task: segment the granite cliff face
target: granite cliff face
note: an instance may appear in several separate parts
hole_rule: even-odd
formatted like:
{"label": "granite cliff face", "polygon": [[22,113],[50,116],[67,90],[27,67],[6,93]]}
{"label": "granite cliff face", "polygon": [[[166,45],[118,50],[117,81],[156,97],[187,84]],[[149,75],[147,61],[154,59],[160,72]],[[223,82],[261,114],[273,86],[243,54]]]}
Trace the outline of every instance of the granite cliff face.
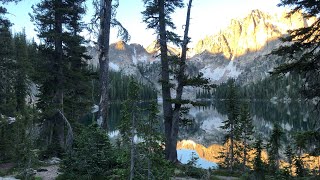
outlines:
{"label": "granite cliff face", "polygon": [[244,55],[250,52],[259,52],[262,48],[273,49],[274,45],[268,43],[272,41],[277,41],[277,39],[287,33],[288,29],[294,29],[307,26],[315,20],[313,18],[307,19],[303,17],[302,13],[297,13],[287,19],[285,12],[281,15],[271,15],[263,12],[259,10],[252,10],[245,18],[239,19],[235,19],[231,20],[230,24],[227,28],[222,30],[217,34],[210,36],[208,36],[204,39],[199,41],[196,45],[194,49],[195,53],[198,54],[206,50],[207,51],[214,54],[222,54],[228,59],[232,60]]}

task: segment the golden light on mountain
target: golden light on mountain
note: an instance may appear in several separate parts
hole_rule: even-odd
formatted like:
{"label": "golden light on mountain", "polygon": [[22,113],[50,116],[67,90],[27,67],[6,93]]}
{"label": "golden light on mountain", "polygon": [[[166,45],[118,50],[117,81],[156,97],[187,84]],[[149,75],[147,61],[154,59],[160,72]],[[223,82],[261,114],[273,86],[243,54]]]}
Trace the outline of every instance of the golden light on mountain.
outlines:
{"label": "golden light on mountain", "polygon": [[308,26],[314,22],[315,22],[316,18],[312,18],[306,19],[301,12],[297,12],[288,18],[286,12],[281,15],[276,15],[272,16],[259,10],[254,10],[244,18],[240,19],[233,19],[228,27],[220,31],[219,33],[212,36],[208,36],[202,40],[197,43],[195,47],[195,53],[200,53],[206,50],[213,54],[222,54],[228,59],[232,60],[236,58],[251,52],[255,52],[264,49],[269,49],[268,44],[278,40],[279,42],[278,38],[286,34],[290,29],[294,29]]}
{"label": "golden light on mountain", "polygon": [[115,49],[120,50],[125,50],[125,42],[121,41],[119,41],[115,43]]}
{"label": "golden light on mountain", "polygon": [[[182,140],[177,143],[177,149],[187,149],[194,150],[200,155],[198,156],[202,158],[212,162],[218,163],[218,164],[222,162],[222,159],[218,158],[220,152],[225,152],[229,151],[227,149],[228,145],[225,145],[213,144],[208,147],[206,147],[200,144],[198,144],[191,140]],[[311,170],[319,170],[320,168],[320,156],[313,156],[306,154],[304,154],[301,156],[304,163],[304,167]],[[248,152],[248,158],[249,160],[247,166],[253,168],[253,161],[255,156],[255,152],[256,151],[252,150]],[[268,156],[266,151],[262,151],[262,160],[267,163],[268,161]],[[284,160],[280,160],[280,168],[285,169],[283,168],[288,167],[288,163]],[[292,172],[294,172],[296,168],[292,167]],[[240,145],[241,147],[241,144],[237,144]]]}

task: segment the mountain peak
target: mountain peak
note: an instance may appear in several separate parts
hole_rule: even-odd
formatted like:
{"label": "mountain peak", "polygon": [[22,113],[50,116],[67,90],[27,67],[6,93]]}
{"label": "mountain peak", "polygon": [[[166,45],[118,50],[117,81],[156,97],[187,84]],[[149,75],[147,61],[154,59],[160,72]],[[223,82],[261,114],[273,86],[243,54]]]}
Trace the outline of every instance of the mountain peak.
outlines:
{"label": "mountain peak", "polygon": [[126,45],[128,45],[123,41],[119,41],[114,44],[115,48],[115,49],[120,50],[125,50],[126,49]]}
{"label": "mountain peak", "polygon": [[315,20],[310,19],[308,20],[304,19],[302,13],[297,13],[290,17],[292,18],[287,18],[283,15],[280,17],[276,16],[272,16],[269,14],[257,9],[255,9],[248,13],[246,17],[239,19],[232,19],[228,27],[222,30],[218,33],[212,36],[208,36],[197,43],[194,49],[196,55],[206,50],[214,54],[223,54],[226,58],[231,60],[248,53],[249,52],[255,52],[264,48],[268,49],[268,44],[273,41],[278,41],[278,38],[287,33],[288,30],[308,26],[306,25]]}

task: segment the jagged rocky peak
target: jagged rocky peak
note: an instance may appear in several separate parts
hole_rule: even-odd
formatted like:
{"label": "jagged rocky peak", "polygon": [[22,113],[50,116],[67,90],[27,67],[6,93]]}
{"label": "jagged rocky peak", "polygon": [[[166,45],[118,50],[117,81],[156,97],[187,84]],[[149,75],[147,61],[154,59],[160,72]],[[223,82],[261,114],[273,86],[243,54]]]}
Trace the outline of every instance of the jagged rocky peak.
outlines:
{"label": "jagged rocky peak", "polygon": [[222,30],[218,33],[214,35],[206,37],[198,42],[194,49],[196,55],[206,50],[214,54],[221,53],[228,59],[232,60],[249,52],[254,52],[259,51],[264,48],[269,49],[275,47],[268,47],[268,44],[273,41],[278,41],[279,37],[287,33],[288,30],[307,26],[314,22],[315,18],[306,19],[301,12],[296,13],[289,18],[288,18],[286,12],[281,15],[271,15],[267,13],[263,12],[259,10],[252,10],[246,17],[239,19],[232,19],[228,27]]}
{"label": "jagged rocky peak", "polygon": [[[160,52],[160,45],[159,41],[156,40],[152,42],[146,49],[147,52],[151,54],[159,54]],[[168,45],[167,44],[168,50],[169,55],[178,55],[182,52],[181,51],[179,48]]]}
{"label": "jagged rocky peak", "polygon": [[111,47],[114,47],[114,49],[119,50],[126,50],[126,48],[127,44],[123,41],[119,41],[113,44],[111,44]]}
{"label": "jagged rocky peak", "polygon": [[138,44],[128,44],[123,41],[118,41],[118,42],[111,44],[110,47],[109,53],[110,61],[115,63],[121,66],[123,65],[136,64],[140,61],[151,61],[150,56],[146,50],[145,51],[144,47]]}
{"label": "jagged rocky peak", "polygon": [[160,45],[157,40],[156,40],[152,42],[146,49],[147,52],[151,54],[155,53],[156,52],[160,49]]}

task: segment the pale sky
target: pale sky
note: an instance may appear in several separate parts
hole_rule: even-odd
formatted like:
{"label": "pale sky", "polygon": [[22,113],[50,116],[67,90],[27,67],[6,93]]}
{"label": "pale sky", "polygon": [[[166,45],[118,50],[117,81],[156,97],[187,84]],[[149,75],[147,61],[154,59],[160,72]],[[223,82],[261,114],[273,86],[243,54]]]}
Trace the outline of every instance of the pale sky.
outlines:
{"label": "pale sky", "polygon": [[[193,6],[191,12],[190,36],[192,41],[191,45],[201,39],[208,35],[211,35],[217,32],[221,29],[227,26],[232,18],[244,17],[247,14],[254,9],[259,9],[272,14],[283,11],[283,9],[276,6],[281,0],[193,0]],[[120,0],[120,5],[117,11],[117,18],[128,30],[131,36],[131,41],[128,43],[138,43],[147,46],[155,39],[154,32],[153,30],[146,30],[146,25],[142,21],[142,17],[141,13],[144,9],[143,2],[142,0]],[[15,32],[19,32],[25,26],[28,38],[36,37],[36,33],[33,25],[28,14],[28,13],[32,12],[31,6],[34,4],[39,2],[41,0],[24,0],[16,5],[12,3],[6,6],[10,14],[6,16],[14,23],[13,30]],[[177,27],[177,32],[179,35],[183,35],[183,24],[185,23],[186,7],[178,10],[172,17]],[[92,11],[91,0],[87,0],[88,14],[85,18],[86,22],[91,18],[93,10]],[[118,40],[116,36],[116,29],[113,29],[111,36],[111,42],[114,42]]]}

